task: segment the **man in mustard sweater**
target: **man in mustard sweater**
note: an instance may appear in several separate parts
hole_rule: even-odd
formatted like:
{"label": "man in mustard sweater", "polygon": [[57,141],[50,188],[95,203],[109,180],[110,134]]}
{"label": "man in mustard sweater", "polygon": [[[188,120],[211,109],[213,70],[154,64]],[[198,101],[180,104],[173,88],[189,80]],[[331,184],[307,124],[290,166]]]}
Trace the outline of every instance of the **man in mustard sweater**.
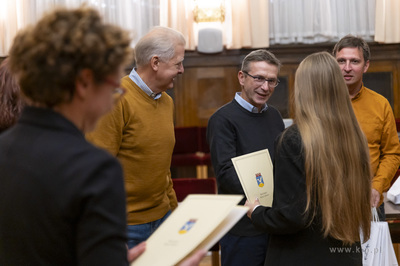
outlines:
{"label": "man in mustard sweater", "polygon": [[371,205],[375,207],[379,207],[381,220],[385,219],[382,193],[389,189],[391,181],[400,165],[400,146],[393,111],[387,99],[381,95],[365,87],[362,81],[363,74],[367,71],[369,66],[370,52],[368,44],[361,38],[350,35],[346,35],[335,46],[333,50],[333,54],[336,58],[341,70],[348,88],[353,108],[358,121],[363,131],[367,138],[370,153],[371,167],[373,175]]}
{"label": "man in mustard sweater", "polygon": [[174,107],[172,98],[165,91],[172,88],[175,77],[184,72],[183,66],[185,39],[181,33],[166,27],[156,27],[140,39],[135,48],[135,67],[130,74],[121,79],[121,87],[126,89],[126,93],[116,106],[113,111],[99,121],[95,131],[87,136],[88,140],[101,147],[105,148],[119,159],[123,167],[124,173],[127,204],[127,228],[128,244],[130,248],[146,240],[167,217],[177,205],[177,200],[172,185],[170,170],[171,158],[175,142],[173,118]]}

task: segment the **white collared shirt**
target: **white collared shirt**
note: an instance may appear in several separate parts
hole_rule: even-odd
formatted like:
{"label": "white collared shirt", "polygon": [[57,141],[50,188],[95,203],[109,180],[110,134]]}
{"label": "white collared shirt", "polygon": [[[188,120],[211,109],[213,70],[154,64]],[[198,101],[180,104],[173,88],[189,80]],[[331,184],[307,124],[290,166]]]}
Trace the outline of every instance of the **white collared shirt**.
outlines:
{"label": "white collared shirt", "polygon": [[133,68],[129,75],[129,78],[136,84],[149,96],[155,100],[159,99],[160,98],[162,94],[160,93],[154,93],[141,78],[138,74],[134,68]]}
{"label": "white collared shirt", "polygon": [[[235,100],[244,108],[250,112],[255,113],[259,113],[259,112],[258,108],[254,106],[245,100],[241,97],[241,92],[237,92],[235,95]],[[268,108],[268,106],[265,102],[265,104],[262,108],[260,113],[266,111]]]}

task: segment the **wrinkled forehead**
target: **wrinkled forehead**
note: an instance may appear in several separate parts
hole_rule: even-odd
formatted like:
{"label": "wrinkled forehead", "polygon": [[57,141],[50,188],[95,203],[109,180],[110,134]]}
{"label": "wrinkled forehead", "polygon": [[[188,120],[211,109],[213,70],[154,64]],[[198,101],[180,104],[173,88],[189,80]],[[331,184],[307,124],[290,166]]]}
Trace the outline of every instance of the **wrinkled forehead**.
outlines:
{"label": "wrinkled forehead", "polygon": [[265,75],[266,72],[270,77],[277,77],[279,72],[278,66],[277,66],[266,61],[252,61],[248,66],[248,72],[254,73],[258,74],[257,73]]}

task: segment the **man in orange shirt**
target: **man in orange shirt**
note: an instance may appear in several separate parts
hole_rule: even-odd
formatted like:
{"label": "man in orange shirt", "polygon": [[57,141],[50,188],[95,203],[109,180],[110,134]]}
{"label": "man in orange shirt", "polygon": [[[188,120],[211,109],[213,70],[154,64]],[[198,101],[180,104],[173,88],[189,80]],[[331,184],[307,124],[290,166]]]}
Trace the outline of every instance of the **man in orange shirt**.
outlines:
{"label": "man in orange shirt", "polygon": [[375,207],[379,207],[381,220],[385,219],[382,193],[389,189],[391,181],[400,165],[400,146],[396,128],[395,119],[391,106],[385,97],[365,87],[362,81],[363,74],[367,71],[369,66],[370,52],[368,44],[361,38],[350,35],[347,35],[338,42],[333,49],[333,53],[342,71],[343,76],[348,87],[349,93],[354,111],[358,121],[363,131],[367,138],[370,153],[371,167],[373,175],[371,205]]}

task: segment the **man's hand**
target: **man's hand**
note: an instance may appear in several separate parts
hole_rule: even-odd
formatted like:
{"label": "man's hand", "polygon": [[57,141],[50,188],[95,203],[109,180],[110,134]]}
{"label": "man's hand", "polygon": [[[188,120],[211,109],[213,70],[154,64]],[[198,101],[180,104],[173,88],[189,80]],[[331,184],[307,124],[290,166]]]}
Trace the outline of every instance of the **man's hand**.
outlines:
{"label": "man's hand", "polygon": [[376,190],[373,188],[372,187],[371,194],[371,206],[374,207],[380,207],[378,206],[380,199],[380,193]]}
{"label": "man's hand", "polygon": [[132,248],[128,250],[128,262],[130,263],[132,262],[144,252],[146,248],[146,242],[141,242],[141,243]]}
{"label": "man's hand", "polygon": [[247,213],[247,215],[251,220],[251,216],[253,211],[256,206],[260,205],[260,203],[257,197],[253,204],[251,204],[247,199],[245,205],[243,205],[249,207],[249,209]]}

